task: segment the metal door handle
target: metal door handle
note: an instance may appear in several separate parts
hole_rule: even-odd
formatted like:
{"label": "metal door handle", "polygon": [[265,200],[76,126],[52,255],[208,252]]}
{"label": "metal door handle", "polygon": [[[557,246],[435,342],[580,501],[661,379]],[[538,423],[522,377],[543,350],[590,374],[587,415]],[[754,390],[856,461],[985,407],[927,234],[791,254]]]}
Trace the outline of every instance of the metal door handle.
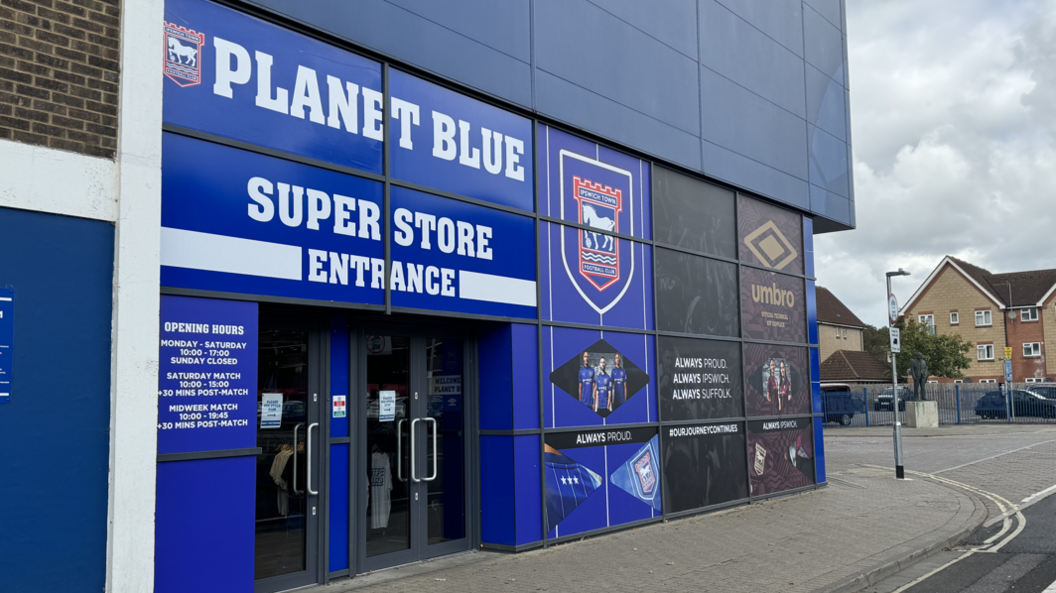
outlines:
{"label": "metal door handle", "polygon": [[306,437],[307,441],[306,445],[307,453],[307,472],[306,487],[309,495],[317,496],[319,492],[312,489],[312,445],[311,436],[313,428],[318,428],[319,424],[317,423],[313,423],[308,426],[306,433]]}
{"label": "metal door handle", "polygon": [[406,420],[401,418],[397,423],[397,479],[402,482],[406,482],[407,481],[402,472],[402,425]]}
{"label": "metal door handle", "polygon": [[438,424],[435,418],[427,417],[424,421],[431,422],[433,431],[432,434],[432,447],[433,451],[432,470],[432,475],[427,478],[423,478],[423,481],[429,482],[435,480],[438,474],[437,465],[437,442]]}
{"label": "metal door handle", "polygon": [[293,437],[293,494],[299,494],[303,493],[297,488],[298,470],[298,453],[297,449],[298,441],[298,434],[299,428],[305,424],[303,423],[299,423],[294,426]]}
{"label": "metal door handle", "polygon": [[420,421],[420,418],[416,418],[411,421],[410,428],[410,440],[411,438],[410,455],[411,467],[410,472],[412,481],[417,482],[423,481],[417,477],[415,459],[416,455],[415,438],[415,424]]}

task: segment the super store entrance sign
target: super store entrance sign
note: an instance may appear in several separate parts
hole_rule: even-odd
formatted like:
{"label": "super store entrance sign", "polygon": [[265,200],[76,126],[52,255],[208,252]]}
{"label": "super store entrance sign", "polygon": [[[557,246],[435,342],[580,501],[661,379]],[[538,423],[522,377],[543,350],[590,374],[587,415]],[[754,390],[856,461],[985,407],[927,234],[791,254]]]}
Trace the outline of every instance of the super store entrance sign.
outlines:
{"label": "super store entrance sign", "polygon": [[[384,186],[380,182],[166,133],[163,146],[162,284],[168,286],[228,292],[381,305],[388,286],[394,306],[532,318],[536,315],[534,219],[400,187],[391,188],[389,234],[385,236]],[[392,178],[517,209],[533,211],[532,130],[528,120],[397,71],[390,72],[388,98],[382,92],[381,64],[204,0],[172,0],[167,3],[165,62],[165,123],[335,165],[381,174],[385,141],[389,142]],[[391,265],[385,270],[385,241],[391,246]],[[384,130],[385,108],[391,122]]]}

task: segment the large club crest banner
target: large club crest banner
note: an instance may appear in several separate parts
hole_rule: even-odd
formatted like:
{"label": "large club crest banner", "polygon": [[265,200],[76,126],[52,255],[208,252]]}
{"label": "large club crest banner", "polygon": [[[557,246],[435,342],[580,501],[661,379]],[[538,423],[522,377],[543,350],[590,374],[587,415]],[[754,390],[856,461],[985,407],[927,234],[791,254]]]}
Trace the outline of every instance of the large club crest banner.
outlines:
{"label": "large club crest banner", "polygon": [[650,172],[648,163],[545,126],[540,126],[539,138],[540,156],[541,214],[580,226],[567,226],[551,223],[540,225],[540,256],[543,260],[544,294],[543,315],[545,319],[652,330],[651,248],[624,237],[649,238]]}

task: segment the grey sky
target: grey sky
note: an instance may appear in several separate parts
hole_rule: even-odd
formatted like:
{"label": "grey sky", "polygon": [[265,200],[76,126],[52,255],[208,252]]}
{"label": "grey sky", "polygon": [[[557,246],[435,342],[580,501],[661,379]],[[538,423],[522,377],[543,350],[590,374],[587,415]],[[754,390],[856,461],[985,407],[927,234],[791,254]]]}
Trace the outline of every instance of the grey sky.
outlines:
{"label": "grey sky", "polygon": [[894,291],[902,304],[946,254],[956,256],[996,273],[1056,267],[1056,217],[1056,12],[1056,0],[846,0],[857,230],[818,236],[815,246],[818,284],[827,287],[867,323],[884,325],[884,272],[904,267],[912,276],[895,280]]}

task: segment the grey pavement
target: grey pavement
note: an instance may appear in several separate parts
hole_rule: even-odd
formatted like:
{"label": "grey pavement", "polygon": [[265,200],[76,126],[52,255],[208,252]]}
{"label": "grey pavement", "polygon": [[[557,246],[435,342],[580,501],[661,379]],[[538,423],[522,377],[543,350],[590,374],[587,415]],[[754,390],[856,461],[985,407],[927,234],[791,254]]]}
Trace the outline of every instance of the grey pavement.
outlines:
{"label": "grey pavement", "polygon": [[[912,480],[898,481],[893,478],[890,427],[877,429],[836,429],[826,435],[829,486],[820,490],[518,554],[476,552],[378,572],[309,589],[312,593],[434,591],[572,591],[639,592],[644,588],[668,591],[789,591],[858,591],[894,574],[907,575],[915,563],[958,544],[998,510],[986,495],[911,474]],[[972,486],[1016,502],[1056,483],[1056,427],[988,426],[906,433],[906,467]]]}

